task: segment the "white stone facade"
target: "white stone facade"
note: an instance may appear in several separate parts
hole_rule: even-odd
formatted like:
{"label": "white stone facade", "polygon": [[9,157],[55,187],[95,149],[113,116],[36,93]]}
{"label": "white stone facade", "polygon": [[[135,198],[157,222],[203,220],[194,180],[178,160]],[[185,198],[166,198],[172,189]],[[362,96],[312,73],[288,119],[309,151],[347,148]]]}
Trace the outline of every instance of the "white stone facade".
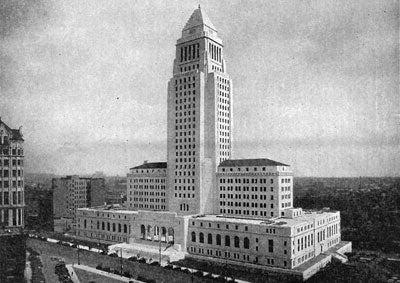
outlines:
{"label": "white stone facade", "polygon": [[222,41],[218,36],[217,31],[203,11],[197,9],[188,20],[176,45],[176,55],[173,68],[173,75],[168,85],[168,135],[167,140],[168,186],[171,190],[169,196],[169,210],[174,211],[181,215],[188,215],[200,213],[216,213],[216,193],[215,189],[216,181],[216,168],[220,162],[231,157],[232,109],[232,83],[226,71]]}
{"label": "white stone facade", "polygon": [[119,205],[108,205],[108,206],[89,208],[79,208],[76,215],[77,219],[76,236],[82,238],[100,243],[120,243],[122,242],[129,243],[130,239],[132,236],[132,230],[131,226],[134,221],[135,217],[138,213],[134,211],[130,211],[120,207]]}
{"label": "white stone facade", "polygon": [[[167,163],[145,163],[130,170],[127,183],[128,212],[121,212],[129,215],[128,219],[112,218],[117,223],[125,223],[130,227],[128,235],[120,235],[136,246],[148,244],[169,246],[174,245],[176,249],[185,252],[188,257],[294,274],[308,278],[332,259],[333,254],[351,250],[351,243],[340,242],[340,213],[336,211],[306,211],[293,207],[293,173],[288,165],[268,159],[232,159],[232,82],[227,74],[222,42],[215,28],[200,8],[194,11],[177,42],[172,78],[168,85]],[[100,209],[89,217],[87,210],[81,209],[79,215],[79,233],[85,237],[94,233],[91,221],[97,225]],[[120,234],[106,234],[114,241]],[[165,196],[156,194],[165,190]]]}
{"label": "white stone facade", "polygon": [[219,165],[217,174],[218,202],[218,212],[226,216],[254,218],[270,218],[284,216],[284,211],[293,207],[293,173],[288,165],[266,159],[252,159],[250,160],[227,160]]}
{"label": "white stone facade", "polygon": [[152,210],[163,211],[167,210],[166,169],[166,163],[145,163],[142,165],[131,168],[127,176],[127,206],[133,210]]}

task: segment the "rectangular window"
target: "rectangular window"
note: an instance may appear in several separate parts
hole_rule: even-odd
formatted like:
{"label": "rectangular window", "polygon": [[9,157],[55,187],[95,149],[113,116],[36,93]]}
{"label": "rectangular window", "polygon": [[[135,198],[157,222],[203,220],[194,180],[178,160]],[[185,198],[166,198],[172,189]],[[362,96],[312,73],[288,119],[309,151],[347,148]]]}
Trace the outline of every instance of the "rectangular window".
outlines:
{"label": "rectangular window", "polygon": [[269,240],[268,241],[268,251],[271,253],[273,253],[273,240],[271,239]]}

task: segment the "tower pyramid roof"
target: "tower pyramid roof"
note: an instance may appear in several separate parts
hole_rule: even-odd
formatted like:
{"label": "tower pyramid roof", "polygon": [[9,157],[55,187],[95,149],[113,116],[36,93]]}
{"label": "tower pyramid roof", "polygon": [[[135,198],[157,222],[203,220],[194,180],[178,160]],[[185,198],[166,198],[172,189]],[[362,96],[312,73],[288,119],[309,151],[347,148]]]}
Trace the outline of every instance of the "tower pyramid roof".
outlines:
{"label": "tower pyramid roof", "polygon": [[205,11],[201,9],[200,4],[198,8],[199,9],[194,10],[194,11],[187,22],[183,30],[186,30],[194,27],[203,25],[208,27],[216,31],[216,29],[210,20],[208,16],[205,12]]}

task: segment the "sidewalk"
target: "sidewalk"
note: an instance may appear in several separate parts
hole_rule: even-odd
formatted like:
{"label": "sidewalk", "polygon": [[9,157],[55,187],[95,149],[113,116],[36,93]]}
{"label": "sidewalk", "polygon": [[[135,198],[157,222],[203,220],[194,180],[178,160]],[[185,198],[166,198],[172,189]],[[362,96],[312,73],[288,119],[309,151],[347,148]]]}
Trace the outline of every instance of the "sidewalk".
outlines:
{"label": "sidewalk", "polygon": [[74,269],[75,265],[73,268],[72,264],[66,264],[66,268],[67,268],[72,281],[75,283],[80,283],[80,281],[75,272],[74,273]]}
{"label": "sidewalk", "polygon": [[[128,282],[141,283],[145,283],[143,282],[138,280],[132,279],[130,279],[126,277],[121,276],[111,273],[106,272],[101,270],[84,265],[74,265],[75,270],[76,269],[80,269],[89,272],[98,274],[102,276],[108,277],[117,280],[121,280],[119,281],[130,283]],[[79,279],[78,281],[74,281],[73,279],[74,283],[79,283]]]}

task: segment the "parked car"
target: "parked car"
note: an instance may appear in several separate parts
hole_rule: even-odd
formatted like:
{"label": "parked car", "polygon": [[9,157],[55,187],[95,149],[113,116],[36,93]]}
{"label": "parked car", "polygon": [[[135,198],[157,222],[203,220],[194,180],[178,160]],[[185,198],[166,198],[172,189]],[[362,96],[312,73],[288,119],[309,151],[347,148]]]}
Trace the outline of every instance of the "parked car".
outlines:
{"label": "parked car", "polygon": [[160,266],[159,262],[155,261],[154,261],[149,264],[152,266]]}
{"label": "parked car", "polygon": [[139,263],[146,263],[146,259],[145,258],[141,258],[137,260]]}
{"label": "parked car", "polygon": [[138,260],[136,256],[133,256],[128,258],[129,261],[133,261],[134,262]]}
{"label": "parked car", "polygon": [[114,252],[114,253],[107,254],[109,255],[107,256],[114,257],[118,257],[118,254]]}

